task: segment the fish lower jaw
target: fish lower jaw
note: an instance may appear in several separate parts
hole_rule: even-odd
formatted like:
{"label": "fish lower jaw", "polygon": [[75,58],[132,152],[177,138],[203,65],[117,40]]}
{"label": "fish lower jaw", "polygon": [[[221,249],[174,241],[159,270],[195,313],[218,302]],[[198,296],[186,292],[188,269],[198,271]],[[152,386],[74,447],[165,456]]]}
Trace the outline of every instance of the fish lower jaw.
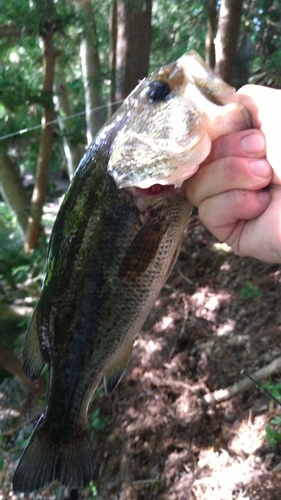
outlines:
{"label": "fish lower jaw", "polygon": [[134,186],[130,186],[122,188],[136,196],[164,196],[171,193],[171,194],[182,189],[183,183],[197,171],[200,165],[194,165],[191,169],[190,165],[188,169],[182,169],[175,175],[163,180],[153,183],[153,179],[151,183],[146,180],[145,182],[141,182]]}
{"label": "fish lower jaw", "polygon": [[166,194],[169,192],[174,191],[175,187],[174,185],[166,184],[168,185],[154,184],[149,187],[144,188],[138,187],[132,188],[134,189],[136,194],[138,194],[148,196],[153,196],[161,194]]}
{"label": "fish lower jaw", "polygon": [[[172,184],[165,184],[155,183],[148,187],[143,188],[138,186],[130,186],[123,189],[129,194],[136,200],[138,200],[137,205],[144,203],[146,207],[147,203],[151,204],[152,200],[155,200],[155,203],[167,197],[172,196],[182,191],[182,187],[176,187]],[[148,199],[150,200],[148,203]]]}

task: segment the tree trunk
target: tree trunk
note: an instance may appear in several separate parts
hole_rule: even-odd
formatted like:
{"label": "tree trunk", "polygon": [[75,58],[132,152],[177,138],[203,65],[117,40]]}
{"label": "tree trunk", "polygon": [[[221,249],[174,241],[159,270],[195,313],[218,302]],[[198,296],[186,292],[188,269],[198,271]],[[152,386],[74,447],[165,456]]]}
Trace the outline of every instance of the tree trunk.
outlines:
{"label": "tree trunk", "polygon": [[24,236],[26,235],[28,224],[28,217],[31,204],[27,193],[23,186],[18,170],[6,152],[0,151],[0,191],[5,201],[15,215]]}
{"label": "tree trunk", "polygon": [[216,63],[215,70],[225,82],[232,84],[234,69],[234,65],[241,18],[242,6],[242,0],[222,0],[219,15],[218,28],[216,40]]}
{"label": "tree trunk", "polygon": [[105,119],[105,112],[103,106],[101,95],[101,85],[102,81],[100,69],[100,63],[99,56],[97,31],[94,13],[91,2],[91,0],[77,0],[77,5],[84,20],[84,23],[80,48],[80,53],[82,69],[85,98],[86,121],[87,131],[87,142],[90,144],[98,131],[104,123]]}
{"label": "tree trunk", "polygon": [[48,0],[49,9],[46,9],[46,16],[48,12],[48,17],[41,28],[41,37],[43,49],[43,79],[42,92],[46,100],[42,107],[42,128],[36,174],[36,179],[32,199],[31,213],[29,219],[29,225],[25,245],[25,250],[28,254],[30,250],[39,247],[39,242],[41,227],[41,218],[47,192],[49,168],[50,164],[53,138],[53,124],[48,124],[54,120],[53,93],[55,55],[53,41],[53,36],[54,14],[54,9],[53,0]]}
{"label": "tree trunk", "polygon": [[149,55],[151,35],[151,22],[152,0],[140,0],[137,2],[131,2],[127,0],[117,0],[117,25],[116,60],[116,84],[115,101],[123,100],[131,92],[141,79],[147,76],[149,65]]}
{"label": "tree trunk", "polygon": [[208,65],[214,69],[216,60],[215,57],[215,44],[214,44],[216,25],[217,17],[216,8],[217,4],[217,0],[209,0],[207,26],[205,44],[205,60]]}
{"label": "tree trunk", "polygon": [[82,156],[79,146],[76,143],[73,131],[73,128],[69,122],[62,119],[72,115],[72,111],[68,93],[67,86],[63,70],[60,63],[57,73],[57,79],[58,81],[55,86],[56,91],[55,102],[59,127],[62,137],[64,153],[66,161],[67,171],[70,180],[71,180]]}
{"label": "tree trunk", "polygon": [[115,102],[116,86],[116,55],[117,33],[117,0],[112,0],[111,4],[110,21],[110,45],[109,64],[111,85],[110,88],[110,98],[108,110],[108,115],[110,116],[116,111],[120,104],[120,103]]}

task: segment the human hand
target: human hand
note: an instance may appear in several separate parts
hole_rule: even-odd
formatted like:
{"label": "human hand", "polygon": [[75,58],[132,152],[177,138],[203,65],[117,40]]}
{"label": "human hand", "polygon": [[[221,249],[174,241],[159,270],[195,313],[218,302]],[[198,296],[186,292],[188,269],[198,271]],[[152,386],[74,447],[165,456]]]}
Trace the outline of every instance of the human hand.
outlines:
{"label": "human hand", "polygon": [[250,111],[255,129],[229,134],[214,141],[210,155],[205,161],[196,174],[189,179],[186,184],[186,192],[189,199],[198,209],[200,218],[206,227],[221,241],[225,241],[233,248],[234,252],[242,256],[251,256],[269,262],[281,263],[281,103],[281,91],[259,86],[248,85],[239,90],[238,95],[245,107]]}

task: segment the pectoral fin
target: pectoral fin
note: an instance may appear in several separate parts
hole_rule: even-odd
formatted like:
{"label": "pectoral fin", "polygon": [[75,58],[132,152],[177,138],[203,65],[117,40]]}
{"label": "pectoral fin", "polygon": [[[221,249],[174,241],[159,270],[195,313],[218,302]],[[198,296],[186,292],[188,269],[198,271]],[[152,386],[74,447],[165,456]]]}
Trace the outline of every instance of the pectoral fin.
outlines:
{"label": "pectoral fin", "polygon": [[131,355],[132,350],[132,346],[130,346],[128,350],[125,353],[125,354],[104,377],[104,385],[105,393],[108,394],[112,392],[118,384],[123,376],[126,370],[128,361]]}
{"label": "pectoral fin", "polygon": [[156,254],[161,241],[168,228],[168,224],[162,211],[155,211],[144,223],[129,246],[128,250],[121,263],[119,270],[119,276],[122,277],[128,275],[133,278],[139,277],[149,266]]}
{"label": "pectoral fin", "polygon": [[24,342],[23,351],[23,368],[26,375],[33,381],[37,380],[43,369],[47,361],[44,359],[40,343],[39,334],[39,309],[38,304],[35,309],[27,330]]}

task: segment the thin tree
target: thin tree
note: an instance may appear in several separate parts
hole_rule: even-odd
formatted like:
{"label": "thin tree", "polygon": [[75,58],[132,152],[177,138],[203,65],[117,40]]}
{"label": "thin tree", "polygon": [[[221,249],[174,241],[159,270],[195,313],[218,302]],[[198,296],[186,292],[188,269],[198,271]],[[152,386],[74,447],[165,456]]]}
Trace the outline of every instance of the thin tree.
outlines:
{"label": "thin tree", "polygon": [[215,37],[215,33],[217,22],[217,0],[209,0],[208,11],[207,25],[205,43],[205,61],[211,68],[215,67],[216,58],[215,53],[215,46],[214,41]]}
{"label": "thin tree", "polygon": [[116,13],[117,17],[116,50],[116,81],[112,83],[115,87],[115,92],[114,101],[123,100],[130,93],[140,80],[147,76],[149,64],[149,56],[151,36],[151,22],[152,0],[140,0],[136,2],[125,0],[117,0],[117,9]]}
{"label": "thin tree", "polygon": [[28,226],[28,215],[30,211],[30,199],[22,183],[19,170],[5,150],[0,149],[0,190],[2,197],[15,215],[20,228],[25,238]]}
{"label": "thin tree", "polygon": [[73,133],[72,128],[68,121],[63,119],[71,116],[73,112],[68,92],[66,79],[65,76],[65,68],[63,58],[60,58],[60,64],[57,66],[55,84],[55,105],[57,113],[57,118],[60,131],[62,138],[64,154],[66,162],[66,166],[69,179],[71,180],[82,156],[82,152],[75,138],[75,133]]}
{"label": "thin tree", "polygon": [[222,79],[231,84],[233,79],[235,58],[239,33],[242,8],[242,0],[222,0],[219,14],[218,27],[216,39],[216,62],[215,69],[216,73],[220,75]]}
{"label": "thin tree", "polygon": [[116,100],[116,59],[117,37],[117,0],[112,0],[111,4],[110,15],[110,40],[109,63],[109,67],[111,84],[110,89],[110,101],[108,107],[108,113],[110,117],[114,112],[118,108],[119,104]]}
{"label": "thin tree", "polygon": [[102,81],[101,77],[97,29],[95,17],[92,5],[90,0],[77,0],[77,6],[84,24],[81,35],[80,50],[81,63],[85,97],[86,124],[87,130],[87,143],[91,143],[94,137],[105,121],[105,115],[101,95],[101,87]]}
{"label": "thin tree", "polygon": [[25,251],[27,252],[39,246],[39,242],[41,229],[41,219],[43,208],[46,198],[49,169],[51,157],[53,138],[53,123],[54,117],[53,94],[55,59],[55,53],[53,41],[53,36],[55,20],[55,9],[53,0],[46,0],[41,4],[42,8],[41,13],[42,19],[40,29],[40,36],[42,44],[43,77],[42,90],[42,94],[45,98],[42,107],[42,127],[38,158],[35,184],[32,197],[29,221],[25,244]]}

